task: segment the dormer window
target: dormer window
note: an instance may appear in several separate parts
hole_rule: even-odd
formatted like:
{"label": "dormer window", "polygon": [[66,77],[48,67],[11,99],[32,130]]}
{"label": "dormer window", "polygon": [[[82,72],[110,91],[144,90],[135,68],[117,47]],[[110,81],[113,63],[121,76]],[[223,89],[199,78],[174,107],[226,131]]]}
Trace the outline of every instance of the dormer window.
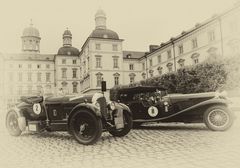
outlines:
{"label": "dormer window", "polygon": [[127,58],[131,58],[131,54],[127,54],[126,58],[127,56]]}

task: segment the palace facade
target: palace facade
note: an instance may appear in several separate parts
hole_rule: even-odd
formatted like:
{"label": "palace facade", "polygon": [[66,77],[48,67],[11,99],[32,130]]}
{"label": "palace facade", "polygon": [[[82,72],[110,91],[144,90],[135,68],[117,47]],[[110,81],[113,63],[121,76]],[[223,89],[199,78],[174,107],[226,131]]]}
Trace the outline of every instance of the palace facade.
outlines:
{"label": "palace facade", "polygon": [[22,95],[50,94],[56,93],[60,90],[66,94],[72,94],[89,93],[99,91],[101,82],[103,80],[107,81],[108,90],[116,85],[122,85],[131,83],[155,76],[174,71],[184,66],[197,64],[210,57],[230,57],[240,54],[240,4],[219,15],[215,15],[206,21],[197,24],[192,28],[186,31],[182,31],[180,35],[173,37],[168,41],[164,42],[159,45],[150,45],[148,52],[126,51],[122,48],[123,41],[116,32],[107,28],[106,20],[107,20],[104,10],[98,10],[95,16],[95,28],[86,40],[80,50],[72,46],[72,33],[68,29],[64,31],[62,38],[63,40],[63,45],[56,54],[40,54],[40,43],[41,39],[39,31],[32,24],[23,30],[22,38],[22,52],[17,54],[8,54],[0,53],[0,72],[3,77],[0,83],[1,94],[9,103],[14,102]]}

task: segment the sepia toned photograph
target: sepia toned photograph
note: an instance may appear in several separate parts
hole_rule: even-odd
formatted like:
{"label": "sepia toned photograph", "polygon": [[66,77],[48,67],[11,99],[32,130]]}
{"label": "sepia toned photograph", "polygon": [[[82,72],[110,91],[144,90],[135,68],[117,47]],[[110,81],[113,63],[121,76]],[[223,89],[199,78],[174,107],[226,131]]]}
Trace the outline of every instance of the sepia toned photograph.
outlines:
{"label": "sepia toned photograph", "polygon": [[222,168],[240,168],[240,11],[240,0],[147,0],[91,0],[87,1],[81,0],[0,0],[0,106],[0,168],[134,168]]}

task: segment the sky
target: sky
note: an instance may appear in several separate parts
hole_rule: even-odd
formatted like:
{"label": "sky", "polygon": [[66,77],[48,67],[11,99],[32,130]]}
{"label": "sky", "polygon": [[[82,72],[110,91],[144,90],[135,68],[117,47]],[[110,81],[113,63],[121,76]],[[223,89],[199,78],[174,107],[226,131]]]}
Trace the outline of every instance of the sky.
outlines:
{"label": "sky", "polygon": [[95,27],[94,15],[99,8],[103,9],[107,16],[107,28],[113,30],[118,33],[119,37],[124,40],[123,45],[123,50],[140,51],[147,51],[150,44],[154,44],[158,45],[163,42],[167,41],[172,37],[179,35],[183,30],[187,30],[195,26],[196,23],[200,23],[205,20],[212,17],[215,14],[219,14],[234,6],[237,0],[0,0],[0,53],[17,53],[21,52],[21,37],[23,29],[29,26],[32,18],[33,25],[40,31],[41,41],[40,43],[41,53],[46,54],[56,54],[58,50],[62,45],[62,35],[67,26],[73,35],[73,46],[80,49],[87,38]]}

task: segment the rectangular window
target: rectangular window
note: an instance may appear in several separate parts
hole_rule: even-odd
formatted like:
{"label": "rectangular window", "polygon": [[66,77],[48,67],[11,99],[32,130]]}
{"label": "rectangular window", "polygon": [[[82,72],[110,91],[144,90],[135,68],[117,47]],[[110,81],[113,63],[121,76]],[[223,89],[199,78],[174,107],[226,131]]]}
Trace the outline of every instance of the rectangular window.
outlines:
{"label": "rectangular window", "polygon": [[167,53],[167,58],[170,59],[172,58],[172,55],[171,50],[168,50]]}
{"label": "rectangular window", "polygon": [[98,44],[95,44],[96,51],[97,50],[101,50],[101,46],[98,42]]}
{"label": "rectangular window", "polygon": [[96,68],[101,68],[101,57],[100,56],[96,56]]}
{"label": "rectangular window", "polygon": [[152,59],[149,59],[149,65],[150,67],[154,65],[153,64]]}
{"label": "rectangular window", "polygon": [[118,58],[113,58],[113,68],[119,68],[118,63]]}
{"label": "rectangular window", "polygon": [[62,64],[66,64],[66,59],[62,59]]}
{"label": "rectangular window", "polygon": [[213,31],[209,31],[208,34],[209,42],[211,42],[215,40],[215,32],[212,30]]}
{"label": "rectangular window", "polygon": [[28,87],[28,94],[31,94],[32,92],[32,86],[30,84]]}
{"label": "rectangular window", "polygon": [[19,82],[22,82],[22,74],[21,71],[18,75]]}
{"label": "rectangular window", "polygon": [[144,72],[145,68],[145,63],[142,63],[142,69]]}
{"label": "rectangular window", "polygon": [[134,70],[134,64],[129,64],[129,70]]}
{"label": "rectangular window", "polygon": [[102,79],[102,75],[98,75],[96,76],[97,78],[97,87],[100,87],[101,85]]}
{"label": "rectangular window", "polygon": [[31,69],[32,67],[32,65],[30,64],[28,64],[28,69]]}
{"label": "rectangular window", "polygon": [[30,72],[28,72],[28,80],[29,82],[32,81],[32,73]]}
{"label": "rectangular window", "polygon": [[197,38],[193,38],[195,39],[192,39],[192,47],[193,49],[198,47],[198,45]]}
{"label": "rectangular window", "polygon": [[114,51],[118,51],[118,45],[117,44],[113,44],[112,47],[113,52]]}
{"label": "rectangular window", "polygon": [[197,58],[194,59],[194,64],[198,64],[199,63],[199,59]]}
{"label": "rectangular window", "polygon": [[77,84],[73,84],[73,93],[78,93],[77,86]]}
{"label": "rectangular window", "polygon": [[161,55],[158,55],[158,63],[161,63]]}
{"label": "rectangular window", "polygon": [[51,73],[47,72],[46,75],[46,82],[50,82]]}
{"label": "rectangular window", "polygon": [[50,64],[46,64],[46,69],[50,69]]}
{"label": "rectangular window", "polygon": [[135,77],[133,76],[130,77],[130,82],[131,84],[135,82],[134,81]]}
{"label": "rectangular window", "polygon": [[171,72],[173,71],[173,66],[168,66],[168,71]]}
{"label": "rectangular window", "polygon": [[19,64],[19,68],[22,68],[22,64]]}
{"label": "rectangular window", "polygon": [[77,64],[77,60],[75,59],[71,61],[73,61],[73,64]]}
{"label": "rectangular window", "polygon": [[119,76],[115,76],[114,79],[114,83],[115,85],[119,85]]}
{"label": "rectangular window", "polygon": [[72,73],[73,71],[73,78],[77,78],[77,69],[73,69]]}
{"label": "rectangular window", "polygon": [[178,47],[179,53],[179,55],[183,54],[184,50],[183,49],[183,45],[179,45]]}
{"label": "rectangular window", "polygon": [[40,82],[41,82],[41,73],[39,71],[37,74],[37,81]]}
{"label": "rectangular window", "polygon": [[37,64],[37,69],[40,69],[41,67],[41,65],[39,64]]}
{"label": "rectangular window", "polygon": [[67,70],[68,69],[62,69],[62,78],[67,78],[67,72],[66,74]]}

